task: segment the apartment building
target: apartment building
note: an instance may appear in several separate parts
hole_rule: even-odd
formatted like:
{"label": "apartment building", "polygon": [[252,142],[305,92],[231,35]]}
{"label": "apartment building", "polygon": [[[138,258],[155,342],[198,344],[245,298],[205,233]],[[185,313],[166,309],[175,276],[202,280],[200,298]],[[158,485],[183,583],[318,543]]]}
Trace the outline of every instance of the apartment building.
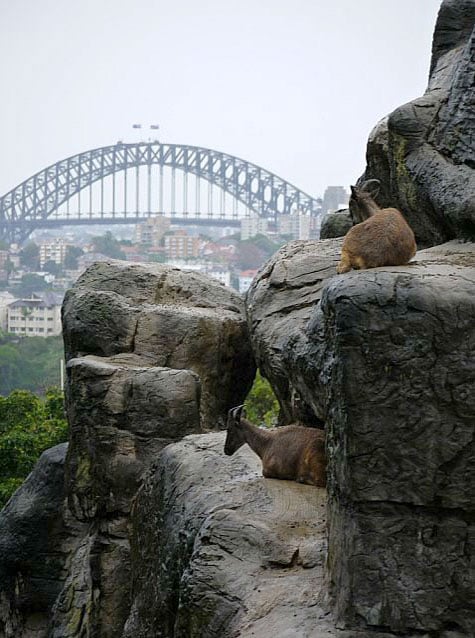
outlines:
{"label": "apartment building", "polygon": [[251,269],[249,270],[241,271],[239,274],[238,289],[241,294],[245,293],[249,288],[258,271],[255,269]]}
{"label": "apartment building", "polygon": [[8,310],[8,306],[17,299],[10,293],[6,291],[0,291],[0,329],[3,331],[7,331],[8,324],[7,323]]}
{"label": "apartment building", "polygon": [[268,220],[259,216],[259,215],[254,214],[244,218],[241,221],[241,240],[246,240],[251,238],[259,234],[266,234],[268,230]]}
{"label": "apartment building", "polygon": [[349,199],[349,194],[343,186],[328,186],[324,193],[322,205],[322,213],[333,212],[337,210],[347,208]]}
{"label": "apartment building", "polygon": [[166,235],[164,238],[164,244],[165,254],[168,259],[183,259],[196,258],[199,256],[200,240],[198,237],[190,236],[184,231],[178,231],[175,233]]}
{"label": "apartment building", "polygon": [[146,221],[135,226],[134,233],[134,243],[139,244],[146,244],[155,247],[159,246],[166,232],[168,232],[170,228],[171,222],[169,218],[162,216],[152,217]]}
{"label": "apartment building", "polygon": [[31,297],[14,301],[7,306],[7,331],[14,334],[30,336],[51,336],[61,334],[61,313],[62,297],[56,293],[50,292],[33,293]]}
{"label": "apartment building", "polygon": [[61,238],[56,238],[40,243],[39,247],[40,267],[42,268],[47,261],[52,261],[60,265],[64,264],[65,257],[68,244]]}
{"label": "apartment building", "polygon": [[309,239],[310,235],[311,222],[311,218],[308,214],[304,214],[297,212],[295,212],[289,215],[279,214],[277,217],[277,231],[279,235],[288,236],[294,239]]}

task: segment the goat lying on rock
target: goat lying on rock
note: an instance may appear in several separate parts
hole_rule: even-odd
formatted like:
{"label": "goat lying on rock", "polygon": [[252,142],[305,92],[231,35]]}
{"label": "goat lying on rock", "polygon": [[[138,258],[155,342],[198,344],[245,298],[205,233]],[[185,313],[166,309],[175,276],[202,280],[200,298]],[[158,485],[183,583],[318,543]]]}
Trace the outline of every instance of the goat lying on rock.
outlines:
{"label": "goat lying on rock", "polygon": [[324,487],[326,483],[325,436],[323,430],[295,425],[285,426],[267,430],[259,428],[241,416],[243,405],[230,409],[228,414],[227,427],[227,435],[224,448],[225,455],[231,456],[246,442],[262,461],[263,476],[267,478],[286,479],[320,487]]}
{"label": "goat lying on rock", "polygon": [[352,186],[349,206],[353,219],[357,223],[348,232],[343,241],[341,260],[337,267],[337,273],[345,273],[352,269],[365,269],[384,266],[396,266],[406,264],[415,254],[417,249],[414,234],[400,211],[394,208],[387,208],[381,209],[376,203],[374,198],[379,191],[379,180],[371,179],[364,183],[360,188]]}

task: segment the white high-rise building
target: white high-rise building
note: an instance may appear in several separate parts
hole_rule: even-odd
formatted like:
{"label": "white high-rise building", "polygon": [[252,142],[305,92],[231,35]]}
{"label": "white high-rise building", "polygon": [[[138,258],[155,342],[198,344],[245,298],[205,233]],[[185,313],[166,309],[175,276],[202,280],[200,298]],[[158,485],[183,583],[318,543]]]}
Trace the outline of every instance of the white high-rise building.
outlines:
{"label": "white high-rise building", "polygon": [[311,220],[310,215],[301,213],[297,211],[288,215],[281,214],[277,216],[277,230],[279,235],[288,236],[294,239],[310,239]]}
{"label": "white high-rise building", "polygon": [[62,238],[56,238],[48,241],[42,242],[39,246],[40,267],[43,267],[46,262],[52,261],[59,265],[63,265],[65,258],[68,244]]}
{"label": "white high-rise building", "polygon": [[254,214],[241,220],[241,240],[246,240],[251,238],[259,234],[266,234],[268,230],[268,220],[265,218],[263,218],[256,214]]}

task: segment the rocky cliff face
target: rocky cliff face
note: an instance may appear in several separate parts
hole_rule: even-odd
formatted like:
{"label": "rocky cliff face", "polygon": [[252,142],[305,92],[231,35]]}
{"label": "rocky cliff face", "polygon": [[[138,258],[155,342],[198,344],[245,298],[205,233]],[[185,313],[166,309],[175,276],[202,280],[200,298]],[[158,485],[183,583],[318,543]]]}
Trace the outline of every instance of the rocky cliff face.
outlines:
{"label": "rocky cliff face", "polygon": [[[475,634],[474,586],[471,574],[474,553],[475,417],[475,251],[473,245],[454,242],[419,253],[410,265],[335,275],[341,240],[291,243],[279,251],[259,274],[248,295],[246,324],[241,298],[210,281],[170,270],[113,263],[92,267],[64,301],[65,337],[68,354],[68,411],[71,427],[69,451],[64,445],[49,451],[0,516],[1,571],[0,636],[7,638],[120,637],[224,638],[234,636],[318,638],[465,637]],[[259,364],[278,392],[284,419],[327,428],[328,491],[287,482],[263,479],[258,458],[246,447],[230,458],[223,455],[224,433],[203,433],[205,419],[216,409],[216,398],[203,407],[202,381],[214,378],[196,354],[205,351],[206,361],[232,361],[223,344],[239,343],[241,368],[220,376],[232,385],[221,392],[239,404],[254,373],[249,337]],[[168,352],[152,347],[138,353],[134,344],[167,343],[167,331],[135,341],[144,318],[155,326],[170,309],[164,301],[163,287],[178,288],[186,303],[172,302],[179,322],[205,307],[214,328],[203,330],[203,340],[221,330],[221,337],[189,349],[190,367],[170,368],[159,364],[165,360],[187,362],[174,353],[173,332]],[[98,338],[104,313],[109,344]],[[214,295],[225,295],[211,308]],[[224,419],[224,405],[215,429]]]}
{"label": "rocky cliff face", "polygon": [[475,87],[473,79],[475,72],[475,0],[443,0],[435,29],[428,87],[423,96],[398,108],[375,127],[369,138],[367,150],[367,166],[362,179],[379,178],[383,187],[378,199],[381,206],[396,206],[404,213],[415,233],[419,246],[431,246],[456,237],[475,239],[475,143],[474,139],[475,119]]}
{"label": "rocky cliff face", "polygon": [[[367,167],[358,184],[370,178],[380,179],[382,187],[378,199],[379,206],[395,206],[401,210],[414,230],[419,248],[436,245],[453,238],[475,239],[475,142],[474,138],[475,120],[475,0],[444,0],[440,9],[434,35],[428,87],[424,95],[398,108],[378,123],[369,136],[366,155]],[[329,215],[322,226],[321,238],[341,236],[347,232],[351,219],[349,212]]]}
{"label": "rocky cliff face", "polygon": [[[131,579],[129,520],[131,504],[144,472],[164,447],[190,433],[222,429],[229,408],[243,401],[255,374],[242,298],[217,282],[202,276],[160,266],[143,266],[112,262],[93,265],[67,294],[63,307],[63,329],[67,361],[67,409],[70,428],[70,443],[66,458],[66,446],[44,456],[35,473],[11,501],[0,517],[0,541],[5,548],[0,567],[0,636],[20,638],[95,636],[118,638],[130,611]],[[44,558],[45,567],[37,567]]]}
{"label": "rocky cliff face", "polygon": [[[473,608],[475,593],[472,574],[475,490],[475,368],[475,252],[473,244],[450,243],[418,253],[415,262],[400,268],[381,268],[335,276],[334,263],[340,251],[335,239],[313,243],[303,242],[281,250],[254,281],[248,299],[249,322],[258,361],[279,393],[288,415],[295,413],[295,397],[300,411],[326,422],[328,461],[328,574],[337,624],[355,628],[387,628],[406,635],[413,631],[442,632],[450,627],[468,636],[475,632]],[[305,303],[308,290],[318,303]],[[297,295],[296,282],[300,282],[301,295]]]}

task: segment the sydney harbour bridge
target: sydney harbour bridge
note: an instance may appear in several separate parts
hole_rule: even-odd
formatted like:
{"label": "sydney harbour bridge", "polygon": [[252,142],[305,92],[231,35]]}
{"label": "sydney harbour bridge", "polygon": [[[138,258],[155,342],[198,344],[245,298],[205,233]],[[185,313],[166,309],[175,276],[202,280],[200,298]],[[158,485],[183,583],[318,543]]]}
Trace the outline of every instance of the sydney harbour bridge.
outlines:
{"label": "sydney harbour bridge", "polygon": [[34,229],[58,226],[84,224],[113,224],[136,223],[157,215],[166,215],[175,224],[190,224],[238,226],[243,217],[255,214],[273,220],[279,214],[301,213],[316,216],[320,211],[320,202],[276,175],[252,163],[222,152],[194,146],[155,142],[121,143],[86,151],[59,161],[47,167],[30,177],[0,198],[0,237],[11,242],[25,240]]}

